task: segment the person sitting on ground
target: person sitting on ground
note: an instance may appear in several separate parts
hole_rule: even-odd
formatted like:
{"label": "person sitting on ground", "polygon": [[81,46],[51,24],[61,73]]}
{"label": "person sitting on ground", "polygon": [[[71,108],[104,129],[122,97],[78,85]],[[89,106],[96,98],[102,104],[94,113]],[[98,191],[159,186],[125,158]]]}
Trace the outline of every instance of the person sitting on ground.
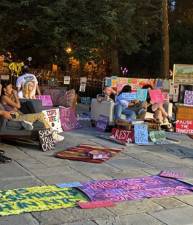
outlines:
{"label": "person sitting on ground", "polygon": [[154,114],[154,118],[156,121],[157,122],[162,124],[163,123],[169,123],[169,119],[168,115],[163,106],[163,104],[160,104],[156,103],[152,104],[151,99],[149,94],[149,90],[154,90],[152,89],[154,88],[150,85],[145,85],[141,88],[148,90],[147,99],[143,106],[144,106],[145,109],[146,107],[147,112],[152,113]]}
{"label": "person sitting on ground", "polygon": [[29,70],[28,66],[24,66],[22,69],[22,75],[17,79],[16,84],[17,89],[19,98],[31,99],[35,99],[36,93],[39,95],[41,95],[40,89],[39,88],[38,81],[35,75],[30,73],[29,74]]}
{"label": "person sitting on ground", "polygon": [[125,100],[123,96],[123,93],[131,93],[131,86],[129,85],[125,85],[127,86],[124,86],[120,93],[118,95],[116,99],[115,110],[115,120],[121,120],[121,115],[123,114],[126,116],[127,120],[135,120],[138,118],[143,119],[146,112],[141,101],[137,100],[133,100],[129,101]]}
{"label": "person sitting on ground", "polygon": [[111,100],[115,101],[116,91],[111,87],[105,87],[103,91],[103,92],[105,95],[105,97],[106,95],[108,99],[113,99]]}

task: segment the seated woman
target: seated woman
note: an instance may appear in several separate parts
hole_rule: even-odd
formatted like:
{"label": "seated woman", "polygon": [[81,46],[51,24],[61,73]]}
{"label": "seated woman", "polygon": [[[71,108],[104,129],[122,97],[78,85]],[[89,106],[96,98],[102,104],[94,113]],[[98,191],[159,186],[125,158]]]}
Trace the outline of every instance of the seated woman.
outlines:
{"label": "seated woman", "polygon": [[[168,115],[163,106],[163,104],[160,104],[156,103],[152,104],[151,101],[150,97],[149,92],[148,92],[147,99],[145,103],[144,104],[144,108],[146,108],[147,112],[153,113],[154,115],[155,120],[159,123],[169,123],[168,118],[169,120]],[[150,85],[145,85],[141,88],[146,89],[151,90],[154,88]]]}
{"label": "seated woman", "polygon": [[145,110],[143,107],[143,106],[142,102],[138,101],[139,100],[135,100],[129,101],[125,100],[122,94],[125,93],[131,93],[131,86],[127,85],[125,86],[124,86],[122,90],[118,95],[116,99],[115,112],[115,118],[116,120],[120,120],[121,119],[121,115],[123,114],[126,116],[127,120],[131,120],[130,121],[137,119],[137,117],[141,118],[142,119],[144,118]]}
{"label": "seated woman", "polygon": [[13,89],[12,85],[9,81],[2,83],[2,89],[1,102],[3,106],[6,111],[11,112],[12,116],[12,118],[16,119],[17,121],[21,121],[24,128],[31,130],[33,129],[33,122],[39,121],[43,123],[46,129],[47,128],[51,128],[49,122],[47,122],[43,113],[26,114],[22,114],[19,110],[21,106],[20,103],[19,99],[17,95],[17,92]]}

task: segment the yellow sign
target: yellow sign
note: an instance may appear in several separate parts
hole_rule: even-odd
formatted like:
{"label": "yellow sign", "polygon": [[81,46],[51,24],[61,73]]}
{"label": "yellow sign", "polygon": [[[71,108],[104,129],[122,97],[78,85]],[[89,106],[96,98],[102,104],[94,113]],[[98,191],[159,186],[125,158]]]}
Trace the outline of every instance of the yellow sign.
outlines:
{"label": "yellow sign", "polygon": [[74,188],[59,188],[55,186],[43,186],[39,187],[24,188],[4,191],[0,191],[0,216],[12,215],[26,212],[41,211],[55,209],[65,208],[72,207],[76,206],[78,201],[85,202],[87,201],[87,197],[81,192]]}

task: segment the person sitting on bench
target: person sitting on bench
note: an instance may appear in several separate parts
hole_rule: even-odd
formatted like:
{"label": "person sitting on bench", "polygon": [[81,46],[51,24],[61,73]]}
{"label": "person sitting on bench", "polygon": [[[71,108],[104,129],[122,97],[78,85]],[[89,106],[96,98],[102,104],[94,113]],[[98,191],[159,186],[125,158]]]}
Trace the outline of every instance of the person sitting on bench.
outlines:
{"label": "person sitting on bench", "polygon": [[37,121],[39,121],[43,123],[45,128],[51,128],[50,124],[49,123],[45,118],[44,114],[42,112],[40,113],[26,114],[22,114],[19,110],[21,106],[20,103],[19,99],[17,95],[17,92],[13,89],[12,84],[8,81],[6,81],[2,83],[2,91],[1,102],[4,108],[7,112],[9,112],[13,119],[18,120],[16,121],[21,121],[24,128],[28,130],[33,130],[33,123]]}

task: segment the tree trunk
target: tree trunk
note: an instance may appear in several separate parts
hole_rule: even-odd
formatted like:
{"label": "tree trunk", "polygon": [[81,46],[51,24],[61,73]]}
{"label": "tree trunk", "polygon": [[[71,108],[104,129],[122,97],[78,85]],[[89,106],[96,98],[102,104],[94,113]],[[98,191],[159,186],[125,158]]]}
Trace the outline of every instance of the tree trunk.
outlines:
{"label": "tree trunk", "polygon": [[111,65],[112,75],[115,76],[119,76],[120,71],[119,66],[118,51],[116,48],[112,48],[111,53]]}
{"label": "tree trunk", "polygon": [[168,78],[169,76],[169,65],[170,61],[169,52],[169,31],[168,14],[168,0],[162,0],[162,10],[163,16],[162,14],[163,19],[162,28],[162,33],[163,57],[163,61],[162,59],[163,65],[162,70],[163,78]]}

